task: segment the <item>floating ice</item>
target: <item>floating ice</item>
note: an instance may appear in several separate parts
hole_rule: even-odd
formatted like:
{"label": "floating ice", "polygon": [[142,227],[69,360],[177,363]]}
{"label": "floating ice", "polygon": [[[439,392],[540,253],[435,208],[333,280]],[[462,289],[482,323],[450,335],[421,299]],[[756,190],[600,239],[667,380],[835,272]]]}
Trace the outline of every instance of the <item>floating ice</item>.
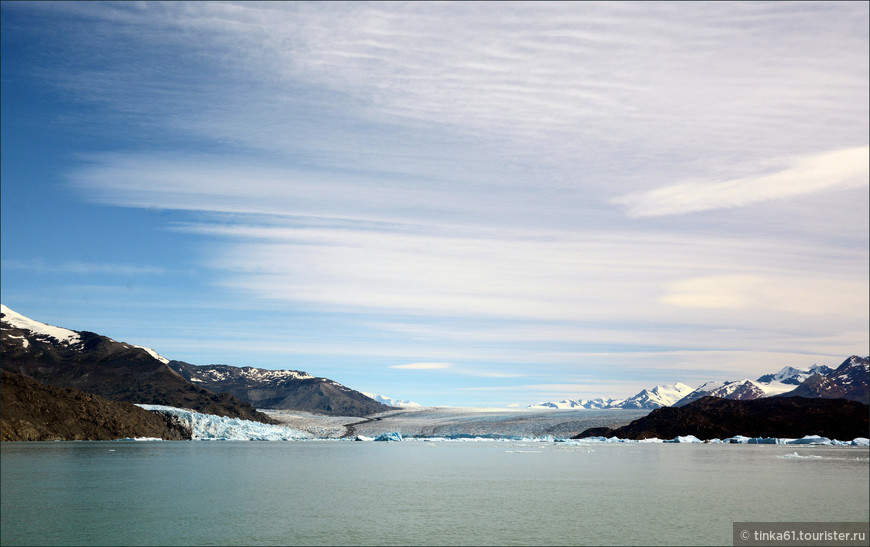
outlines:
{"label": "floating ice", "polygon": [[267,424],[246,420],[199,413],[188,409],[183,409],[161,405],[155,405],[139,404],[138,406],[146,410],[168,414],[190,428],[193,440],[296,440],[314,438],[309,433],[287,427]]}
{"label": "floating ice", "polygon": [[403,439],[401,434],[397,432],[392,432],[388,433],[384,433],[374,438],[374,441],[402,441]]}
{"label": "floating ice", "polygon": [[870,439],[864,438],[857,438],[851,441],[844,441],[834,440],[816,435],[807,436],[800,439],[779,438],[771,437],[748,437],[740,435],[724,439],[716,438],[704,441],[692,435],[679,436],[669,440],[663,440],[655,438],[638,440],[624,439],[613,437],[608,438],[600,436],[578,439],[577,442],[584,443],[694,443],[717,444],[729,443],[736,444],[763,444],[786,445],[823,445],[846,446],[870,446]]}
{"label": "floating ice", "polygon": [[126,437],[128,438],[121,439],[119,440],[126,441],[161,441],[164,439],[157,437]]}
{"label": "floating ice", "polygon": [[786,444],[831,444],[832,442],[830,438],[823,437],[816,435],[809,435],[811,436],[806,436],[800,439],[789,440]]}
{"label": "floating ice", "polygon": [[699,443],[704,442],[693,435],[688,435],[686,436],[678,436],[673,439],[664,441],[664,442],[669,443]]}
{"label": "floating ice", "polygon": [[775,456],[778,458],[783,459],[820,459],[824,458],[820,455],[801,455],[795,452],[788,454]]}

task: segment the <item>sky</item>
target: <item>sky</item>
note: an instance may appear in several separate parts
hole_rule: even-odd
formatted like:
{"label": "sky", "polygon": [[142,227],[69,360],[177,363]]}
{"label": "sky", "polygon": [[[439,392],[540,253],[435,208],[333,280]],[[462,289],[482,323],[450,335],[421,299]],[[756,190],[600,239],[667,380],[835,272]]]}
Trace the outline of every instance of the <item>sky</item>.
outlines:
{"label": "sky", "polygon": [[867,2],[316,3],[3,2],[2,8],[2,153],[0,258],[3,305],[33,319],[153,348],[167,358],[195,363],[301,370],[365,391],[429,405],[506,407],[572,398],[625,397],[659,384],[754,378],[786,366],[837,365],[850,355],[870,355],[870,199],[868,165],[870,82]]}

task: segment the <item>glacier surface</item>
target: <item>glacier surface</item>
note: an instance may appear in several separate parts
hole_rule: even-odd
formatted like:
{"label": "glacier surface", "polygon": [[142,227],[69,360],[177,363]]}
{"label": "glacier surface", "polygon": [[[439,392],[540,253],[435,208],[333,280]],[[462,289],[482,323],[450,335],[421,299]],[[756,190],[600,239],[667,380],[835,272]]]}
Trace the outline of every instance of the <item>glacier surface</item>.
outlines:
{"label": "glacier surface", "polygon": [[[431,426],[427,434],[417,431],[410,434],[395,430],[379,431],[375,433],[362,433],[342,438],[346,440],[400,442],[407,440],[425,441],[482,442],[517,441],[551,443],[562,443],[572,445],[607,443],[707,443],[852,446],[867,447],[870,443],[867,438],[859,438],[849,441],[834,440],[816,435],[808,436],[798,439],[736,436],[724,439],[701,440],[691,435],[676,437],[672,439],[653,439],[635,440],[615,438],[593,437],[581,439],[567,439],[561,436],[533,434],[512,414],[513,434],[506,430],[493,427],[492,412],[478,414],[478,420],[471,420],[467,412],[460,414],[465,419],[459,424],[451,421],[455,413],[444,408],[442,419],[452,426],[446,431],[433,431],[439,429]],[[190,410],[161,405],[137,404],[141,408],[170,415],[192,430],[192,440],[301,440],[338,438],[332,431],[327,435],[316,435],[310,428],[306,431],[287,426],[263,424],[259,422],[200,413]],[[332,428],[345,426],[332,422],[333,417],[320,417],[330,423]],[[433,421],[436,412],[429,408],[428,418]]]}
{"label": "glacier surface", "polygon": [[273,441],[312,439],[313,435],[309,433],[288,427],[268,424],[247,420],[200,413],[190,410],[161,405],[137,404],[143,409],[170,415],[191,429],[193,440],[250,440]]}

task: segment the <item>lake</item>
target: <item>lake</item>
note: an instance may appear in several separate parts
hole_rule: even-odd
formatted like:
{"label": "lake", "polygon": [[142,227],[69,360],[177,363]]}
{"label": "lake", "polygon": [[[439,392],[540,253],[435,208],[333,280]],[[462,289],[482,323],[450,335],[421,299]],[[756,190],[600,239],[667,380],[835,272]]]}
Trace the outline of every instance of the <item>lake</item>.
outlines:
{"label": "lake", "polygon": [[2,443],[2,523],[0,541],[3,545],[22,544],[65,545],[211,545],[226,544],[289,545],[557,545],[665,545],[684,544],[731,545],[733,521],[867,521],[870,516],[867,447],[701,444],[576,444],[524,441],[435,442],[422,440],[388,443],[318,440],[281,442],[222,441]]}

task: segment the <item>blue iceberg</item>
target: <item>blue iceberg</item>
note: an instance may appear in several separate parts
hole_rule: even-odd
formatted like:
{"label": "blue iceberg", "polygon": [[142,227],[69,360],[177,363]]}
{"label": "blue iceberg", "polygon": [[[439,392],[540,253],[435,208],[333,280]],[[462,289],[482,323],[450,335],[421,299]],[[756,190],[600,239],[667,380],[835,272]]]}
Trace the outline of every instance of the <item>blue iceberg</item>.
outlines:
{"label": "blue iceberg", "polygon": [[401,434],[397,432],[391,432],[389,433],[384,433],[376,437],[373,441],[388,441],[386,442],[395,441],[402,441],[403,439]]}

